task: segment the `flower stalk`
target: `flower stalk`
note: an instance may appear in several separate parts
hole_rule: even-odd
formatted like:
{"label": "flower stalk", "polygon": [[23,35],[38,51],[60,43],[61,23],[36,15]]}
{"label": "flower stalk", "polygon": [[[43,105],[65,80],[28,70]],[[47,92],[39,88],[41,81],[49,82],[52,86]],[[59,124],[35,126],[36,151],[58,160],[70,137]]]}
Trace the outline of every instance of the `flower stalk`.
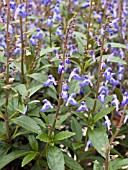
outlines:
{"label": "flower stalk", "polygon": [[[7,8],[6,6],[7,17],[6,32],[6,36],[7,52],[7,58],[6,73],[6,87],[9,85],[9,66],[10,62],[9,64],[10,52],[10,37],[9,32],[10,16],[10,0],[7,0]],[[6,97],[5,109],[5,113],[4,117],[6,126],[6,131],[7,139],[10,140],[10,135],[9,124],[8,109],[9,94],[9,90],[10,89],[6,88]]]}

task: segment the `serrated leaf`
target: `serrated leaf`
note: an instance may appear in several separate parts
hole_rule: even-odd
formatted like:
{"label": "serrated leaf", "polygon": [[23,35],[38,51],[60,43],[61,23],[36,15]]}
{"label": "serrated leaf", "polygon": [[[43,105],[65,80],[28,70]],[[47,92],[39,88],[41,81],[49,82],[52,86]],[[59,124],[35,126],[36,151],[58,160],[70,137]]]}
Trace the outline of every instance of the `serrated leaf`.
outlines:
{"label": "serrated leaf", "polygon": [[52,139],[48,136],[49,135],[43,132],[39,134],[36,138],[40,140],[40,141],[47,142],[48,143],[52,141]]}
{"label": "serrated leaf", "polygon": [[104,48],[105,48],[109,45],[107,44],[110,44],[112,48],[122,48],[127,49],[128,47],[124,44],[112,42],[108,42],[104,44]]}
{"label": "serrated leaf", "polygon": [[73,117],[72,116],[71,125],[72,131],[75,132],[75,136],[74,136],[77,141],[80,142],[82,139],[82,128],[78,121]]}
{"label": "serrated leaf", "polygon": [[89,130],[89,138],[94,148],[105,158],[106,158],[106,154],[101,150],[104,149],[105,151],[109,144],[108,136],[106,132],[106,128],[104,127],[100,127],[102,128],[96,128],[92,131],[93,130]]}
{"label": "serrated leaf", "polygon": [[0,169],[1,169],[14,160],[27,154],[31,153],[31,151],[19,150],[17,151],[15,151],[8,154],[0,157]]}
{"label": "serrated leaf", "polygon": [[61,131],[63,132],[59,132],[59,133],[55,135],[54,140],[57,141],[66,139],[71,137],[75,135],[75,133],[66,131]]}
{"label": "serrated leaf", "polygon": [[111,106],[113,107],[106,108],[103,110],[97,113],[96,114],[93,118],[93,122],[95,123],[96,122],[102,118],[106,115],[108,114],[115,109],[115,106]]}
{"label": "serrated leaf", "polygon": [[38,134],[41,133],[41,129],[40,128],[37,124],[36,121],[35,121],[31,118],[27,116],[21,116],[14,119],[11,119],[12,122],[24,128],[25,129]]}
{"label": "serrated leaf", "polygon": [[34,151],[38,151],[38,143],[34,135],[29,135],[28,137],[29,143],[31,147]]}
{"label": "serrated leaf", "polygon": [[77,162],[72,158],[66,155],[64,155],[65,164],[72,170],[84,170],[78,162]]}
{"label": "serrated leaf", "polygon": [[22,162],[21,168],[22,167],[24,166],[35,158],[37,154],[37,152],[32,152],[34,153],[31,153],[25,156]]}
{"label": "serrated leaf", "polygon": [[63,154],[61,150],[55,146],[50,146],[47,151],[47,155],[46,153],[48,165],[51,170],[65,170],[64,165],[64,158]]}
{"label": "serrated leaf", "polygon": [[42,56],[46,54],[55,50],[57,50],[61,47],[55,47],[51,48],[49,47],[45,49],[43,47],[40,52],[40,56]]}

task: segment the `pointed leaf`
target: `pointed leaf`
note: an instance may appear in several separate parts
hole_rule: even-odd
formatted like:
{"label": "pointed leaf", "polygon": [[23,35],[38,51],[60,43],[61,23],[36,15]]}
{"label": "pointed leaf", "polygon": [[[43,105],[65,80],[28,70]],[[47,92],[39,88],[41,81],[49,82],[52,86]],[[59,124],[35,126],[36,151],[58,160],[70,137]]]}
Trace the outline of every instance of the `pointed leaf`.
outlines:
{"label": "pointed leaf", "polygon": [[0,158],[0,169],[1,169],[8,164],[14,160],[27,154],[31,153],[31,151],[19,150],[17,151],[15,151],[1,157]]}
{"label": "pointed leaf", "polygon": [[28,137],[29,143],[31,147],[34,151],[38,151],[38,143],[34,135],[29,135]]}
{"label": "pointed leaf", "polygon": [[61,132],[56,135],[55,135],[54,139],[55,141],[62,140],[69,138],[75,135],[75,133],[66,131],[63,131]]}
{"label": "pointed leaf", "polygon": [[89,138],[94,148],[105,158],[106,158],[106,156],[104,152],[102,150],[103,148],[105,151],[108,146],[109,144],[108,136],[106,132],[106,128],[104,127],[100,127],[102,128],[96,128],[92,131],[93,130],[89,130]]}
{"label": "pointed leaf", "polygon": [[40,141],[47,142],[48,143],[52,141],[52,139],[48,136],[49,135],[43,132],[36,137],[36,138],[40,140]]}
{"label": "pointed leaf", "polygon": [[106,108],[98,113],[94,116],[93,121],[94,123],[101,119],[102,118],[106,115],[108,114],[115,109],[115,106],[111,106],[113,107]]}
{"label": "pointed leaf", "polygon": [[72,116],[71,125],[72,131],[75,132],[76,135],[74,136],[77,141],[80,142],[82,139],[82,128],[79,122],[73,117]]}
{"label": "pointed leaf", "polygon": [[66,155],[64,155],[65,164],[72,170],[84,170],[78,162],[77,162],[72,158]]}
{"label": "pointed leaf", "polygon": [[30,131],[38,134],[41,133],[41,129],[40,128],[37,124],[36,121],[35,121],[31,118],[27,116],[22,116],[18,117],[14,119],[11,120],[12,122],[24,128],[25,129],[29,130]]}
{"label": "pointed leaf", "polygon": [[37,154],[37,152],[32,152],[34,153],[31,153],[25,156],[22,162],[21,168],[22,167],[24,166],[35,158]]}
{"label": "pointed leaf", "polygon": [[47,159],[48,165],[51,170],[65,170],[64,165],[64,158],[63,154],[61,150],[55,146],[50,146],[47,151]]}
{"label": "pointed leaf", "polygon": [[41,49],[40,56],[42,56],[46,54],[55,50],[57,50],[61,47],[55,47],[51,48],[49,47],[45,49],[43,48]]}

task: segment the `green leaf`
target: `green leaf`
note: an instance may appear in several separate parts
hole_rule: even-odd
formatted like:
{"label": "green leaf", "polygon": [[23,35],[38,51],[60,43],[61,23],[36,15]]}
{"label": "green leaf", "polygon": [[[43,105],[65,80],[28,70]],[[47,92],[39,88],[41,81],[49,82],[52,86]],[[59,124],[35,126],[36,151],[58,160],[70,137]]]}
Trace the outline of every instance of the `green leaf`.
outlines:
{"label": "green leaf", "polygon": [[106,156],[104,152],[102,150],[103,148],[105,151],[108,146],[109,144],[108,136],[106,132],[106,128],[104,127],[100,127],[102,128],[96,128],[92,131],[93,130],[89,130],[89,138],[94,148],[105,158],[106,158]]}
{"label": "green leaf", "polygon": [[72,114],[68,113],[64,114],[66,115],[59,115],[59,120],[57,120],[56,125],[57,126],[59,126]]}
{"label": "green leaf", "polygon": [[38,151],[38,143],[34,135],[29,135],[28,137],[29,143],[31,147],[34,151]]}
{"label": "green leaf", "polygon": [[31,153],[31,151],[19,150],[17,151],[15,151],[1,157],[0,158],[0,169],[1,169],[8,164],[14,160],[27,154]]}
{"label": "green leaf", "polygon": [[6,100],[7,99],[4,98],[0,99],[0,107],[5,104]]}
{"label": "green leaf", "polygon": [[43,49],[45,48],[41,49],[40,54],[40,56],[42,56],[55,50],[57,50],[61,47],[52,47],[54,48],[47,47],[49,48]]}
{"label": "green leaf", "polygon": [[21,168],[22,167],[24,166],[35,158],[37,154],[37,152],[32,152],[34,153],[31,153],[25,156],[22,162]]}
{"label": "green leaf", "polygon": [[43,87],[43,85],[41,84],[39,85],[31,88],[27,91],[30,93],[29,96],[30,97]]}
{"label": "green leaf", "polygon": [[103,170],[103,166],[96,160],[94,162],[93,170]]}
{"label": "green leaf", "polygon": [[69,138],[75,135],[75,133],[66,131],[61,131],[63,132],[59,132],[59,133],[55,135],[54,139],[55,141],[62,140]]}
{"label": "green leaf", "polygon": [[37,124],[44,128],[46,128],[45,123],[40,119],[36,117],[33,117],[33,118],[36,122]]}
{"label": "green leaf", "polygon": [[69,84],[70,90],[69,91],[69,95],[73,93],[77,93],[76,94],[79,92],[80,88],[79,83],[80,85],[80,82],[76,80],[73,79]]}
{"label": "green leaf", "polygon": [[75,150],[80,148],[84,146],[84,144],[80,143],[72,143],[73,149]]}
{"label": "green leaf", "polygon": [[42,73],[35,73],[31,74],[28,74],[27,76],[34,79],[35,80],[41,83],[43,83],[48,79],[47,76]]}
{"label": "green leaf", "polygon": [[24,128],[25,129],[38,134],[41,133],[41,129],[40,128],[37,124],[36,121],[35,121],[31,118],[27,116],[22,116],[18,117],[14,119],[11,120],[12,122]]}
{"label": "green leaf", "polygon": [[74,112],[74,114],[84,120],[84,122],[88,123],[87,122],[87,119],[83,113],[79,112]]}
{"label": "green leaf", "polygon": [[[119,158],[115,159],[114,160],[109,162],[109,170],[113,170],[126,169],[128,168],[128,158],[124,159]],[[125,167],[126,167],[126,168],[125,169]]]}
{"label": "green leaf", "polygon": [[[125,61],[120,58],[118,57],[120,56],[114,56],[108,60],[111,62],[123,64],[127,65],[125,64],[127,64],[126,61]],[[103,55],[103,59],[105,60],[109,58],[110,55]],[[96,58],[99,60],[100,57]]]}
{"label": "green leaf", "polygon": [[52,141],[52,139],[47,135],[49,134],[47,134],[43,132],[39,134],[36,138],[40,140],[41,141],[48,143]]}
{"label": "green leaf", "polygon": [[72,131],[75,132],[76,135],[74,136],[76,140],[76,141],[80,142],[82,139],[82,128],[79,122],[73,117],[72,116],[71,125]]}
{"label": "green leaf", "polygon": [[128,47],[126,45],[119,43],[114,43],[108,42],[104,44],[104,48],[105,48],[109,45],[107,44],[110,44],[112,48],[122,48],[127,49]]}
{"label": "green leaf", "polygon": [[96,122],[102,118],[106,115],[108,114],[115,109],[115,106],[111,106],[113,107],[106,108],[98,113],[96,113],[96,114],[93,118],[93,122],[95,123]]}
{"label": "green leaf", "polygon": [[64,155],[65,164],[72,170],[84,170],[78,162],[77,162],[72,158],[66,155]]}
{"label": "green leaf", "polygon": [[50,146],[47,151],[47,155],[45,156],[47,156],[47,160],[49,168],[52,170],[65,170],[64,165],[64,158],[63,154],[61,150],[55,146]]}
{"label": "green leaf", "polygon": [[14,89],[18,91],[22,97],[22,99],[24,99],[27,93],[26,88],[27,87],[23,84],[20,84],[16,86],[15,87]]}

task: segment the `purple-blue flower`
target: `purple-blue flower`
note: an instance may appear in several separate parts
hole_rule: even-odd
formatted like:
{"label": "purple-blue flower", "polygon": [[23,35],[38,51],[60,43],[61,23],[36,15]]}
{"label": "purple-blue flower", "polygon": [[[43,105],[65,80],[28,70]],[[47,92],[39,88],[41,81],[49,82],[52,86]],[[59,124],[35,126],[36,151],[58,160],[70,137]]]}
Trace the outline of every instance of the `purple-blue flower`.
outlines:
{"label": "purple-blue flower", "polygon": [[49,74],[48,79],[43,85],[45,87],[49,86],[55,84],[53,85],[57,85],[57,84],[54,77],[51,75],[50,76]]}
{"label": "purple-blue flower", "polygon": [[50,16],[49,17],[47,20],[47,26],[50,27],[53,25],[53,18],[54,17]]}
{"label": "purple-blue flower", "polygon": [[58,68],[58,74],[60,74],[64,71],[64,67],[62,61],[61,61]]}
{"label": "purple-blue flower", "polygon": [[128,104],[128,92],[125,92],[123,96],[123,99],[121,105],[124,106],[126,104]]}
{"label": "purple-blue flower", "polygon": [[74,68],[72,72],[71,71],[68,81],[69,83],[73,77],[75,80],[82,80],[82,78],[83,77],[79,76],[78,72],[79,74],[79,69],[78,68]]}
{"label": "purple-blue flower", "polygon": [[69,103],[72,105],[73,105],[77,106],[78,104],[76,100],[73,98],[77,96],[76,95],[75,93],[72,93],[68,99],[66,105],[67,107]]}
{"label": "purple-blue flower", "polygon": [[76,112],[87,111],[88,111],[88,109],[86,104],[83,100],[81,103],[81,105],[76,111]]}
{"label": "purple-blue flower", "polygon": [[84,77],[83,75],[84,81],[79,84],[79,85],[83,87],[84,86],[88,86],[90,83],[90,86],[94,86],[93,85],[88,75],[84,75]]}
{"label": "purple-blue flower", "polygon": [[41,109],[42,112],[44,112],[49,109],[52,108],[53,108],[53,107],[50,102],[51,101],[49,101],[46,99],[44,99],[43,102],[44,104],[42,108]]}
{"label": "purple-blue flower", "polygon": [[114,93],[113,98],[113,99],[111,103],[112,105],[116,106],[116,111],[120,110],[119,109],[119,104],[120,104],[119,100],[118,100],[116,95]]}

